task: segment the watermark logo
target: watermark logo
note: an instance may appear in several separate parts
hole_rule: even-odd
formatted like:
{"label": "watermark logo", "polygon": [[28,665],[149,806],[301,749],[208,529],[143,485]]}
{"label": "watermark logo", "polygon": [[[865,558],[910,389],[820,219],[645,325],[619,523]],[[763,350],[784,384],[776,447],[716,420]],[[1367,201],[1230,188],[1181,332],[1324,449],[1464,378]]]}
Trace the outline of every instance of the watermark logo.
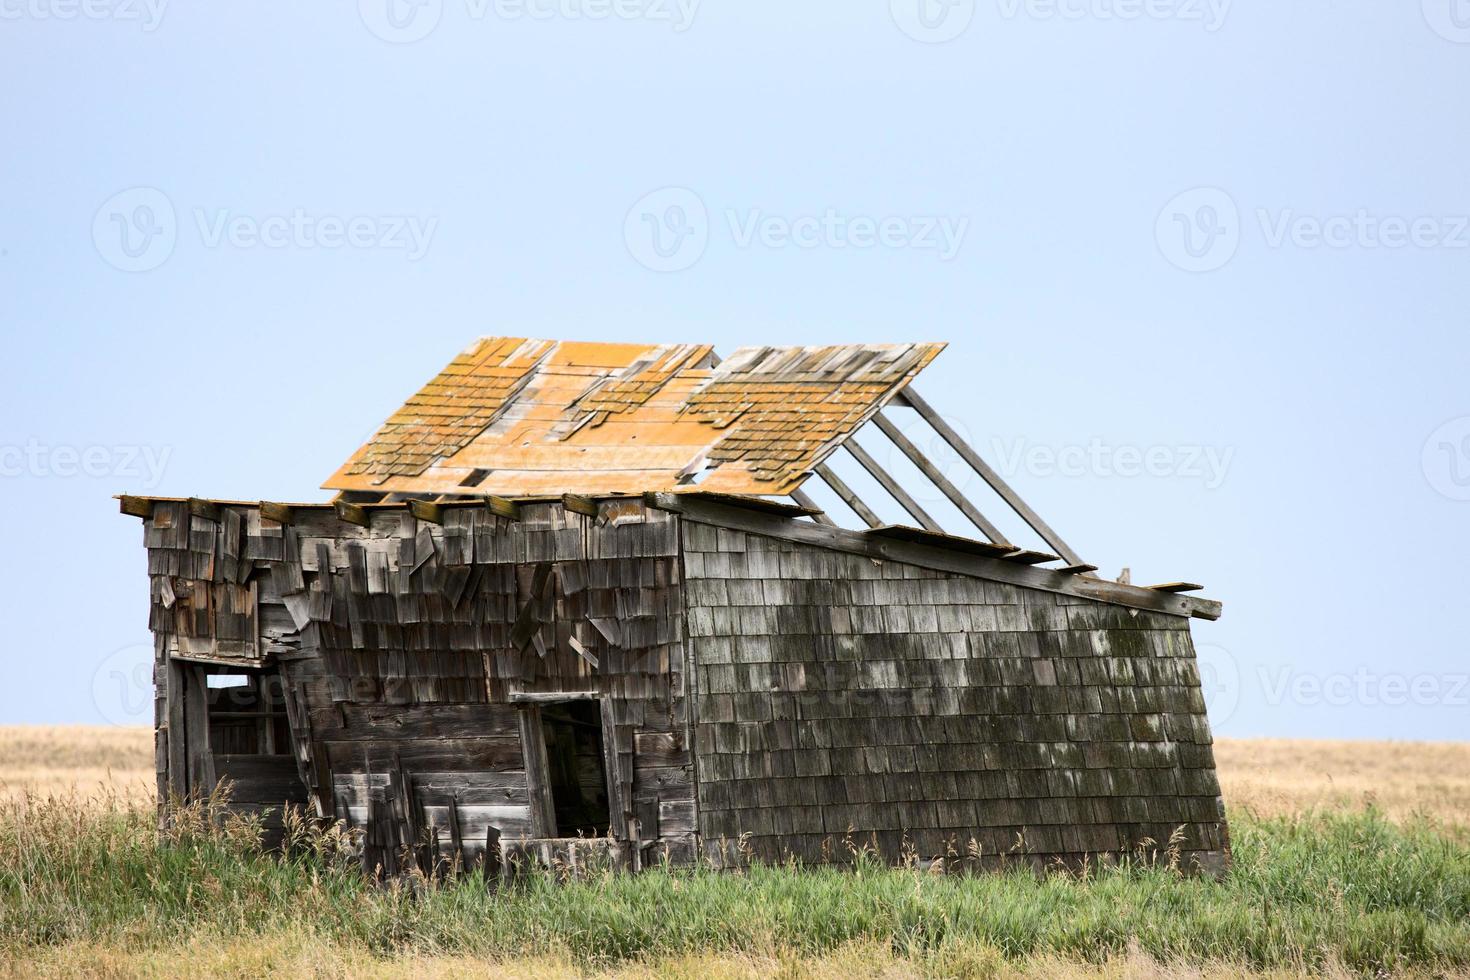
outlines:
{"label": "watermark logo", "polygon": [[105,478],[128,479],[134,487],[153,489],[161,483],[172,451],[171,447],[128,445],[94,445],[84,446],[44,444],[34,438],[23,444],[0,444],[0,477],[9,479],[27,477],[42,479]]}
{"label": "watermark logo", "polygon": [[792,216],[769,213],[760,208],[726,209],[720,214],[724,221],[713,221],[702,197],[687,188],[668,187],[643,196],[629,211],[624,222],[624,237],[631,255],[641,264],[654,271],[671,272],[689,268],[702,257],[712,236],[719,231],[737,249],[907,250],[935,253],[941,261],[950,261],[957,255],[969,230],[970,218],[932,215],[871,217],[828,208],[821,212]]}
{"label": "watermark logo", "polygon": [[[181,230],[194,234],[205,249],[231,249],[370,250],[402,252],[409,261],[417,261],[426,255],[438,226],[438,217],[406,214],[360,214],[348,216],[314,212],[298,207],[286,212],[262,215],[240,212],[227,208],[193,207]],[[181,224],[171,198],[155,187],[135,187],[116,194],[100,207],[93,219],[92,236],[99,254],[109,265],[126,272],[144,272],[158,268],[172,256],[180,238]]]}
{"label": "watermark logo", "polygon": [[[1276,251],[1283,248],[1382,251],[1392,251],[1408,248],[1423,250],[1470,250],[1470,215],[1401,215],[1376,213],[1366,208],[1323,215],[1301,213],[1291,208],[1255,208],[1253,214],[1263,245]],[[1245,230],[1236,201],[1220,188],[1196,188],[1175,196],[1163,209],[1156,220],[1155,235],[1161,253],[1173,265],[1188,272],[1209,272],[1221,268],[1235,257]]]}
{"label": "watermark logo", "polygon": [[1339,672],[1324,674],[1300,673],[1289,667],[1263,668],[1257,669],[1267,705],[1276,707],[1286,704],[1303,707],[1327,706],[1332,707],[1470,707],[1470,675],[1460,673],[1448,674],[1425,674],[1380,673],[1362,666],[1351,673]]}
{"label": "watermark logo", "polygon": [[[904,413],[902,422],[897,426],[899,433],[911,444],[956,488],[963,491],[975,477],[976,473],[947,440],[934,431],[915,413]],[[911,495],[923,503],[937,503],[948,499],[931,479],[924,479],[909,488]],[[966,424],[955,416],[943,415],[943,421],[958,434],[965,445],[974,445],[974,440]],[[889,472],[913,463],[898,444],[890,445],[888,454]],[[899,422],[899,417],[889,421]]]}
{"label": "watermark logo", "polygon": [[155,32],[163,18],[168,0],[0,0],[0,20],[71,21],[75,20],[136,22],[144,32]]}
{"label": "watermark logo", "polygon": [[1176,267],[1191,272],[1209,272],[1221,268],[1233,258],[1239,246],[1241,234],[1238,208],[1230,195],[1219,188],[1203,187],[1189,190],[1177,195],[1166,204],[1156,219],[1155,238],[1161,254]]}
{"label": "watermark logo", "polygon": [[93,242],[99,254],[109,265],[126,272],[145,272],[161,266],[172,254],[177,241],[178,223],[172,202],[162,191],[151,187],[135,187],[117,193],[101,205],[94,216],[92,230]]}
{"label": "watermark logo", "polygon": [[[503,22],[532,21],[639,21],[668,24],[675,33],[682,33],[692,27],[701,0],[463,0],[462,4],[451,5],[450,12],[476,23],[491,19]],[[444,0],[359,0],[359,12],[362,22],[372,34],[385,41],[396,44],[408,44],[423,40],[437,29],[444,17]]]}
{"label": "watermark logo", "polygon": [[1133,479],[1143,478],[1188,480],[1200,483],[1205,489],[1215,490],[1224,484],[1235,455],[1234,447],[1194,445],[1114,446],[1094,437],[1085,445],[1078,444],[1056,447],[1040,444],[1029,444],[1023,437],[1007,441],[993,438],[990,457],[997,461],[1000,472],[1009,479],[1021,474],[1043,479],[1091,477]]}
{"label": "watermark logo", "polygon": [[1470,501],[1470,415],[1448,421],[1435,430],[1424,444],[1421,462],[1426,479],[1434,490],[1448,499],[1459,501]]}
{"label": "watermark logo", "polygon": [[1199,643],[1195,645],[1196,662],[1200,678],[1201,693],[1205,701],[1209,719],[1212,725],[1219,726],[1225,725],[1235,714],[1240,704],[1242,681],[1239,665],[1234,657],[1225,647],[1212,643]]}
{"label": "watermark logo", "polygon": [[1470,44],[1470,0],[1421,0],[1422,11],[1426,22],[1434,32],[1449,41],[1460,44]]}
{"label": "watermark logo", "polygon": [[895,24],[903,33],[920,42],[936,44],[951,41],[963,34],[971,26],[976,10],[976,0],[890,0],[890,12]]}
{"label": "watermark logo", "polygon": [[414,43],[428,36],[439,24],[443,11],[443,0],[358,0],[359,14],[363,23],[372,34],[389,43],[398,44]]}
{"label": "watermark logo", "polygon": [[1231,0],[998,0],[1001,14],[1005,20],[1014,20],[1023,15],[1029,19],[1038,20],[1129,22],[1142,20],[1200,23],[1206,32],[1214,33],[1223,27],[1231,6]]}
{"label": "watermark logo", "polygon": [[629,251],[640,264],[655,272],[676,272],[690,268],[703,256],[708,244],[710,227],[707,209],[699,195],[685,188],[667,187],[646,195],[630,209],[625,219],[624,236]]}
{"label": "watermark logo", "polygon": [[91,687],[93,705],[105,723],[117,726],[151,725],[154,721],[153,712],[154,691],[153,678],[154,650],[152,644],[133,644],[114,651],[100,661],[93,673]]}

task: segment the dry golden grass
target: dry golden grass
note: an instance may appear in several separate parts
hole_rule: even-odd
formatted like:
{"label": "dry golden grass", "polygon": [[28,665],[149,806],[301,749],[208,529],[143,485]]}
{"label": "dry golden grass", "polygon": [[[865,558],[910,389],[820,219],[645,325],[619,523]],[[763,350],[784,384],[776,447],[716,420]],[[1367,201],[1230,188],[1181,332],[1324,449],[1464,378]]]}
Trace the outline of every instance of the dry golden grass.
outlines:
{"label": "dry golden grass", "polygon": [[[1097,966],[1045,955],[1019,964],[1007,962],[996,949],[947,950],[933,963],[897,957],[887,944],[855,944],[824,956],[804,956],[788,952],[763,955],[715,954],[674,957],[629,965],[610,971],[587,973],[570,961],[551,956],[520,960],[491,960],[451,955],[429,956],[407,955],[386,960],[358,950],[327,944],[307,935],[275,935],[250,939],[192,940],[186,948],[133,951],[110,945],[71,943],[44,950],[11,964],[29,977],[129,977],[174,978],[214,976],[258,977],[271,975],[412,980],[446,980],[450,978],[502,978],[522,980],[581,977],[627,980],[845,980],[849,978],[892,980],[929,976],[949,976],[1019,980],[1227,980],[1244,977],[1266,980],[1295,980],[1310,977],[1346,980],[1354,975],[1346,969],[1330,968],[1312,973],[1292,971],[1255,971],[1226,961],[1202,966],[1165,965],[1136,950]],[[1395,974],[1402,977],[1444,977],[1444,972]]]}
{"label": "dry golden grass", "polygon": [[[1259,739],[1218,739],[1215,748],[1225,800],[1231,809],[1248,809],[1262,816],[1287,815],[1313,809],[1359,809],[1371,803],[1398,820],[1421,812],[1446,823],[1470,825],[1470,743],[1361,742]],[[143,728],[68,726],[0,726],[0,797],[29,793],[65,795],[74,792],[88,794],[103,789],[141,800],[151,799],[154,785],[152,732]]]}
{"label": "dry golden grass", "polygon": [[1398,821],[1420,813],[1448,824],[1470,825],[1470,743],[1361,742],[1260,739],[1219,739],[1214,749],[1226,805],[1232,810],[1248,809],[1262,816],[1287,815],[1308,810],[1359,809],[1371,804]]}
{"label": "dry golden grass", "polygon": [[[1470,829],[1470,744],[1446,744],[1228,739],[1217,742],[1216,753],[1226,802],[1233,812],[1251,811],[1262,818],[1318,810],[1358,809],[1371,804],[1398,821],[1423,813],[1443,823]],[[382,957],[291,930],[262,937],[192,935],[176,949],[128,950],[124,944],[78,940],[0,957],[0,976],[173,977],[292,975],[334,977],[368,976],[428,980],[446,976],[541,978],[582,975],[571,961],[551,957],[495,962],[458,955]],[[923,975],[1036,978],[1111,977],[1120,980],[1223,980],[1230,977],[1294,977],[1292,972],[1256,973],[1225,961],[1201,967],[1161,964],[1136,950],[1099,966],[1045,956],[1016,963],[987,947],[945,950],[942,962],[928,963],[897,955],[887,945],[857,945],[820,956],[802,956],[787,950],[758,954],[714,953],[627,964],[604,976],[654,978],[896,978]],[[62,727],[0,727],[0,800],[27,792],[59,795],[109,793],[148,804],[153,793],[153,734],[144,728]],[[1350,976],[1349,970],[1328,970],[1313,975]]]}
{"label": "dry golden grass", "polygon": [[0,799],[17,797],[27,792],[38,795],[91,795],[104,791],[142,801],[151,799],[155,790],[152,730],[138,727],[76,726],[0,726]]}

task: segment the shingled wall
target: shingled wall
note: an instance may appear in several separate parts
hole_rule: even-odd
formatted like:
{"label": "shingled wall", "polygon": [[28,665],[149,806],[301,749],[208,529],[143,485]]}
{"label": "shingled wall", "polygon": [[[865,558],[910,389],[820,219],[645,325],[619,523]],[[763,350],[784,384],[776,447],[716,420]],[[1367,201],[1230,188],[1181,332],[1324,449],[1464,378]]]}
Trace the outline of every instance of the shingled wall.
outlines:
{"label": "shingled wall", "polygon": [[894,859],[907,840],[922,857],[975,853],[984,867],[1019,859],[1038,863],[1125,851],[1148,839],[1164,844],[1180,828],[1185,861],[1216,873],[1228,862],[1228,839],[1188,620],[866,557],[686,520],[683,525],[687,627],[695,675],[699,829],[707,852],[718,860],[731,860],[737,837],[764,858],[841,856],[847,834]]}
{"label": "shingled wall", "polygon": [[367,861],[392,869],[400,845],[436,830],[447,858],[456,839],[468,864],[479,859],[492,826],[503,841],[534,836],[517,695],[584,693],[604,695],[623,810],[613,820],[633,821],[640,840],[692,858],[693,794],[686,705],[676,517],[632,501],[602,501],[594,518],[551,503],[522,505],[518,520],[505,519],[480,506],[444,507],[440,523],[417,520],[403,507],[366,509],[367,527],[343,521],[329,509],[298,508],[286,524],[267,519],[256,507],[212,505],[195,514],[185,502],[157,501],[145,522],[157,656],[160,796],[185,793],[226,773],[187,733],[201,730],[202,669],[262,667],[281,672],[300,787],[319,813],[367,830]]}

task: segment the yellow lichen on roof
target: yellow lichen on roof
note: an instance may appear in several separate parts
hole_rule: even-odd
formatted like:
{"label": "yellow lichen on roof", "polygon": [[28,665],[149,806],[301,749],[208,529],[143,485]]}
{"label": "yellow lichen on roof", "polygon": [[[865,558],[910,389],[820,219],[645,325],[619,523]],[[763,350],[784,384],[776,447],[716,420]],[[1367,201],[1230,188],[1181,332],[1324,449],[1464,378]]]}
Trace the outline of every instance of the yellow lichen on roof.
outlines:
{"label": "yellow lichen on roof", "polygon": [[777,496],[794,490],[822,460],[875,413],[943,348],[938,344],[742,348],[716,366],[709,345],[635,345],[486,338],[475,343],[418,392],[325,484],[326,488],[416,494],[493,494],[507,496],[571,493],[633,493],[692,485],[701,471],[700,490]]}

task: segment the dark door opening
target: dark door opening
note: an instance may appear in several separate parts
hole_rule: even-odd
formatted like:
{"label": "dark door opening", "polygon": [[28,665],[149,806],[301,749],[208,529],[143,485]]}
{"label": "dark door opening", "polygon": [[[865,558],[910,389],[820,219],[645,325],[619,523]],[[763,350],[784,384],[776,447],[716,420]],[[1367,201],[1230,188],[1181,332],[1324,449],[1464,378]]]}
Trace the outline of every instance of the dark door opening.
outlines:
{"label": "dark door opening", "polygon": [[595,700],[577,700],[544,705],[540,714],[546,749],[548,784],[551,792],[557,837],[600,837],[608,834],[610,819],[600,706]]}

